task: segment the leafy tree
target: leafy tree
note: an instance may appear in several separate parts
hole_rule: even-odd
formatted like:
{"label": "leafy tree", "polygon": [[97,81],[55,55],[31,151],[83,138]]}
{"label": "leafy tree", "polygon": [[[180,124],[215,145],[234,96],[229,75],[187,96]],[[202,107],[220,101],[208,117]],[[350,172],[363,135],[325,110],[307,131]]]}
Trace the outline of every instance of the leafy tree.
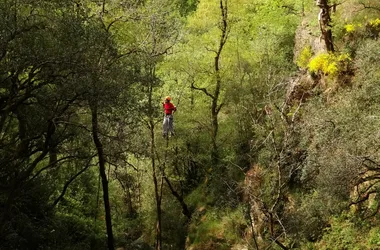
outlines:
{"label": "leafy tree", "polygon": [[[47,2],[25,3],[18,1],[2,5],[4,22],[10,26],[3,28],[2,54],[1,103],[1,152],[1,170],[4,187],[4,192],[1,200],[4,208],[1,218],[2,223],[1,234],[6,238],[11,234],[11,230],[21,230],[13,222],[16,217],[26,211],[26,207],[21,209],[19,214],[12,214],[13,209],[30,194],[24,192],[34,185],[45,187],[42,180],[49,180],[48,185],[58,187],[50,181],[63,169],[71,169],[72,164],[81,161],[84,167],[72,168],[72,175],[67,177],[60,193],[55,197],[48,197],[57,193],[47,193],[46,203],[51,199],[53,208],[62,200],[70,184],[91,165],[94,152],[88,147],[89,137],[83,136],[83,131],[87,132],[92,124],[84,117],[91,117],[85,107],[89,103],[92,113],[93,135],[98,147],[104,184],[106,185],[105,164],[111,154],[105,150],[101,144],[99,132],[99,110],[105,109],[107,119],[114,121],[120,113],[112,114],[111,107],[119,107],[122,95],[126,98],[125,86],[126,81],[125,74],[121,74],[119,57],[111,36],[101,20],[93,16],[88,5],[73,5],[69,2],[57,3]],[[108,210],[107,221],[111,222],[109,209]],[[43,215],[50,205],[40,211]],[[54,12],[47,11],[52,8],[60,11]],[[37,15],[37,13],[46,13],[46,15]],[[110,222],[108,228],[110,234]]]}
{"label": "leafy tree", "polygon": [[[136,76],[136,81],[140,83],[142,87],[142,92],[141,100],[142,108],[141,117],[142,123],[148,130],[148,134],[144,137],[149,143],[148,150],[143,151],[143,154],[149,158],[151,163],[151,169],[155,199],[156,221],[155,229],[156,233],[155,248],[161,250],[163,246],[162,239],[162,216],[163,176],[162,178],[163,167],[157,159],[161,156],[158,153],[156,138],[157,124],[160,120],[158,110],[160,104],[157,105],[158,100],[156,90],[162,84],[156,73],[156,65],[161,61],[163,57],[173,46],[178,36],[178,29],[181,23],[179,14],[174,8],[175,5],[169,1],[147,1],[146,5],[137,12],[137,19],[131,24],[141,32],[133,38],[138,47],[135,56],[137,63],[135,69],[139,72]],[[147,131],[141,130],[141,134]]]}

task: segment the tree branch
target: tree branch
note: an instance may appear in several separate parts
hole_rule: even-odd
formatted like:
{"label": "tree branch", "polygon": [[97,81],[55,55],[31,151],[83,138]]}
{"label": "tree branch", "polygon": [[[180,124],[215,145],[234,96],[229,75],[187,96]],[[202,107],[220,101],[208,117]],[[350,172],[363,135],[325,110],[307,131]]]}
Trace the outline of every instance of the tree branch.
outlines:
{"label": "tree branch", "polygon": [[375,10],[380,12],[380,7],[367,5],[363,2],[360,2],[360,3],[363,7],[362,11],[363,10],[366,9],[370,9]]}
{"label": "tree branch", "polygon": [[50,207],[50,209],[53,209],[59,202],[64,196],[69,186],[77,177],[83,173],[91,166],[95,166],[96,165],[91,165],[90,163],[94,156],[92,156],[87,163],[86,166],[74,175],[66,182],[60,195],[58,196]]}
{"label": "tree branch", "polygon": [[221,103],[221,104],[217,106],[216,113],[218,114],[223,106],[224,106],[224,103]]}
{"label": "tree branch", "polygon": [[194,80],[191,84],[191,88],[197,90],[204,92],[206,95],[213,99],[215,99],[214,95],[210,94],[207,90],[206,88],[202,88],[196,87],[194,84]]}
{"label": "tree branch", "polygon": [[192,214],[188,208],[188,207],[183,198],[173,187],[171,184],[170,180],[168,178],[164,173],[163,177],[168,186],[171,191],[171,192],[176,198],[179,202],[182,208],[182,213],[190,220],[192,216]]}
{"label": "tree branch", "polygon": [[370,195],[378,192],[376,190],[372,190],[372,191],[366,193],[364,197],[360,198],[360,196],[356,201],[352,201],[351,200],[350,205],[355,205],[359,204],[368,200]]}
{"label": "tree branch", "polygon": [[63,161],[63,163],[67,161],[66,160],[73,158],[75,158],[75,156],[67,156],[62,158],[61,158],[51,163],[37,171],[30,180],[32,180],[39,176],[42,172],[48,169],[52,166],[56,165],[58,163]]}
{"label": "tree branch", "polygon": [[278,241],[277,237],[276,239],[272,239],[274,242],[284,250],[288,250],[289,248],[284,245],[279,241]]}

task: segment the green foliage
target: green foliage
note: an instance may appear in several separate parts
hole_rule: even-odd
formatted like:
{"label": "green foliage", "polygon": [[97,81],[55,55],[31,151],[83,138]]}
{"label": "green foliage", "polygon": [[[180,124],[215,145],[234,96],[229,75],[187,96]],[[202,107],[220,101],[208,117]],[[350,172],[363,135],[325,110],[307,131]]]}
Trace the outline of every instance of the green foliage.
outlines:
{"label": "green foliage", "polygon": [[[358,48],[354,63],[358,67],[352,88],[337,92],[327,100],[323,98],[315,98],[306,105],[301,124],[302,131],[301,136],[303,144],[307,146],[307,157],[302,170],[302,179],[312,186],[315,194],[301,201],[306,209],[297,211],[303,215],[307,211],[319,211],[314,215],[304,216],[312,225],[320,219],[322,215],[325,223],[329,220],[329,216],[338,216],[345,210],[353,197],[351,191],[355,184],[354,180],[360,176],[360,172],[364,170],[358,161],[362,155],[370,155],[374,160],[379,158],[378,152],[374,149],[377,139],[373,132],[379,124],[372,118],[378,115],[379,102],[377,97],[379,92],[378,83],[379,66],[378,41],[366,40]],[[369,236],[369,230],[358,225],[362,220],[348,220],[344,218],[331,221],[332,226],[323,236],[323,240],[317,245],[316,249],[371,249],[371,243],[367,240]],[[374,209],[369,207],[365,213],[369,213]],[[321,227],[317,227],[317,232],[321,232]],[[373,182],[376,191],[378,184]],[[373,202],[372,206],[377,206],[377,202]],[[373,238],[378,237],[372,232]],[[302,232],[308,232],[307,228]]]}
{"label": "green foliage", "polygon": [[371,228],[368,234],[368,245],[371,249],[374,248],[378,247],[380,244],[380,229],[378,226],[374,228]]}
{"label": "green foliage", "polygon": [[94,220],[91,218],[87,218],[82,215],[79,216],[72,214],[57,213],[54,218],[50,230],[51,236],[50,234],[51,247],[58,249],[104,249],[105,235],[102,228],[104,221],[94,223]]}
{"label": "green foliage", "polygon": [[205,184],[201,184],[186,197],[186,200],[189,205],[194,209],[199,208],[204,208],[214,203],[215,201],[214,197],[207,195],[206,188]]}
{"label": "green foliage", "polygon": [[177,0],[178,4],[178,8],[180,9],[181,14],[186,16],[195,11],[199,2],[199,0]]}
{"label": "green foliage", "polygon": [[330,227],[326,229],[322,239],[317,243],[315,245],[315,249],[373,249],[378,247],[379,239],[379,227],[373,227],[363,224],[355,223],[354,215],[344,215],[344,214],[338,217],[333,217],[330,222]]}
{"label": "green foliage", "polygon": [[378,18],[373,18],[375,19],[371,19],[364,21],[366,22],[358,23],[349,23],[345,25],[344,26],[344,31],[345,35],[349,37],[350,40],[354,40],[357,39],[361,40],[369,37],[370,38],[376,39],[378,36],[380,32],[380,19]]}
{"label": "green foliage", "polygon": [[[97,236],[96,227],[90,227],[95,216],[96,193],[93,188],[98,179],[88,170],[93,163],[94,148],[91,143],[91,121],[88,114],[88,100],[102,92],[100,103],[105,111],[100,121],[106,120],[115,131],[124,120],[115,118],[121,113],[116,111],[122,102],[120,96],[126,97],[126,74],[121,70],[115,44],[100,19],[91,14],[97,6],[85,1],[77,6],[68,1],[21,1],[14,2],[2,1],[0,8],[2,23],[1,28],[0,59],[1,70],[0,89],[0,135],[0,166],[2,187],[0,217],[0,238],[5,239],[2,243],[9,249],[17,248],[36,249],[58,244],[53,242],[55,235],[48,230],[56,230],[62,242],[54,248],[60,249],[69,248],[76,244],[88,249],[95,248],[90,245],[91,237],[95,239],[97,245],[101,246],[106,239],[100,226],[101,237],[93,236],[92,231]],[[75,224],[76,232],[80,239],[70,239],[70,224]],[[109,144],[105,143],[104,147],[110,161],[116,161],[109,152]],[[109,129],[102,131],[107,138],[117,138]],[[13,222],[23,217],[24,226]],[[35,209],[39,210],[45,216],[33,215]],[[67,217],[54,217],[56,213],[64,213]],[[30,232],[30,236],[24,237],[22,232]],[[22,204],[30,198],[29,205]],[[122,137],[122,132],[118,131],[117,135]],[[83,178],[76,182],[82,173]],[[47,228],[40,227],[42,222]],[[55,223],[60,229],[53,228]],[[30,192],[34,192],[36,196],[31,196]],[[69,240],[63,242],[66,236]],[[119,155],[113,151],[112,155]],[[42,194],[36,190],[43,190]],[[124,147],[119,147],[120,152]]]}
{"label": "green foliage", "polygon": [[[180,249],[185,249],[186,236],[188,232],[188,222],[186,217],[182,214],[182,210],[177,201],[171,199],[167,199],[167,201],[163,203],[163,216],[162,218],[163,222],[162,226],[163,234],[164,240],[165,238],[163,249],[169,249],[173,250]],[[169,190],[166,191],[169,192]]]}
{"label": "green foliage", "polygon": [[[91,130],[92,124],[89,105],[97,104],[100,139],[106,160],[111,209],[116,245],[128,249],[153,246],[156,239],[157,207],[152,176],[156,174],[161,202],[163,249],[234,249],[253,241],[244,209],[251,194],[260,207],[256,213],[263,215],[262,243],[274,246],[273,237],[291,248],[301,244],[306,249],[375,249],[380,243],[378,216],[380,183],[376,182],[380,155],[378,151],[380,97],[380,71],[378,2],[374,0],[366,1],[369,7],[357,12],[359,1],[347,1],[338,5],[333,17],[334,44],[339,52],[335,54],[316,53],[314,39],[302,43],[313,43],[303,48],[295,64],[302,69],[307,68],[316,77],[300,83],[303,97],[294,98],[287,84],[294,74],[293,52],[295,31],[301,22],[311,23],[311,34],[317,34],[317,8],[313,1],[291,0],[244,0],[228,1],[228,35],[220,57],[219,75],[215,74],[215,54],[220,43],[221,11],[219,3],[204,0],[110,1],[99,3],[92,1],[18,1],[1,1],[0,8],[0,232],[1,249],[104,249],[106,241],[104,211]],[[175,118],[177,136],[167,141],[161,139],[161,97],[171,95],[178,108]],[[218,131],[216,142],[219,152],[218,165],[214,166],[210,158],[212,123],[210,117],[210,107],[216,79],[222,82],[218,104],[223,104],[218,115]],[[344,213],[352,200],[366,195],[366,185],[370,185],[371,198],[357,205],[355,217]],[[336,86],[348,87],[321,94],[315,83],[329,84],[331,79]],[[252,165],[261,170],[250,189],[245,187]],[[177,196],[184,199],[192,214],[191,221],[183,215]],[[164,173],[177,193],[176,198],[163,180]],[[271,214],[275,227],[267,231]],[[364,192],[361,196],[351,191],[358,185],[355,190]],[[373,179],[369,182],[359,183],[365,178]]]}
{"label": "green foliage", "polygon": [[325,243],[328,247],[334,245],[334,249],[363,249],[364,245],[359,244],[360,240],[356,238],[362,233],[355,228],[354,224],[349,221],[340,221],[337,219],[332,219],[331,224],[331,228],[327,230],[327,231],[324,235],[323,239],[318,243],[321,248],[319,249],[324,249],[323,246]]}
{"label": "green foliage", "polygon": [[[15,197],[14,203],[17,208],[12,210],[12,215],[6,220],[2,226],[6,229],[8,233],[4,235],[0,243],[0,249],[16,249],[18,248],[23,249],[34,248],[36,249],[45,245],[45,241],[50,239],[51,212],[50,213],[48,201],[49,186],[43,184],[41,178],[28,184],[26,189],[23,191],[23,195],[19,197]],[[8,204],[8,202],[5,192],[0,194],[0,206],[2,209]],[[1,212],[0,215],[4,215]]]}
{"label": "green foliage", "polygon": [[244,216],[243,209],[240,207],[234,210],[227,209],[219,210],[211,209],[201,213],[199,218],[189,226],[188,245],[187,247],[194,249],[231,249],[232,246],[239,243],[244,243],[242,238],[244,231],[247,226]]}

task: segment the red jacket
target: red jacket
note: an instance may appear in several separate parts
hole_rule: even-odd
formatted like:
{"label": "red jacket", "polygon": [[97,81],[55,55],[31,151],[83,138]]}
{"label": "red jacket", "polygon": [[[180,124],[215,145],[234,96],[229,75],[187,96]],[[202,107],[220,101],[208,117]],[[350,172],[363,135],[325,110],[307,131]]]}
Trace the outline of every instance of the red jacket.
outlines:
{"label": "red jacket", "polygon": [[172,114],[173,111],[176,111],[176,107],[171,103],[170,102],[166,102],[162,104],[164,105],[163,106],[165,114],[168,115]]}

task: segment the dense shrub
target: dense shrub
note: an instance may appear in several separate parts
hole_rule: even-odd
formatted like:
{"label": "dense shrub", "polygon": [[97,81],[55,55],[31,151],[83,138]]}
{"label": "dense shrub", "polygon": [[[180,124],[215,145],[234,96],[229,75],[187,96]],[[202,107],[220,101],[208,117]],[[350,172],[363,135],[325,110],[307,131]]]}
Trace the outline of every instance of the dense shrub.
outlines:
{"label": "dense shrub", "polygon": [[211,209],[199,215],[201,217],[190,225],[187,244],[190,249],[231,249],[232,246],[239,243],[244,242],[243,237],[244,231],[247,226],[244,216],[243,210],[241,207],[235,210],[225,209],[227,210],[219,210]]}
{"label": "dense shrub", "polygon": [[301,52],[298,59],[297,60],[297,65],[301,68],[307,68],[311,59],[313,55],[311,46],[306,46]]}
{"label": "dense shrub", "polygon": [[340,54],[324,53],[320,53],[311,59],[308,65],[308,70],[313,74],[319,75],[318,74],[326,75],[331,77],[335,77],[340,74],[347,72],[348,69],[350,64],[351,60],[350,56],[347,54]]}

